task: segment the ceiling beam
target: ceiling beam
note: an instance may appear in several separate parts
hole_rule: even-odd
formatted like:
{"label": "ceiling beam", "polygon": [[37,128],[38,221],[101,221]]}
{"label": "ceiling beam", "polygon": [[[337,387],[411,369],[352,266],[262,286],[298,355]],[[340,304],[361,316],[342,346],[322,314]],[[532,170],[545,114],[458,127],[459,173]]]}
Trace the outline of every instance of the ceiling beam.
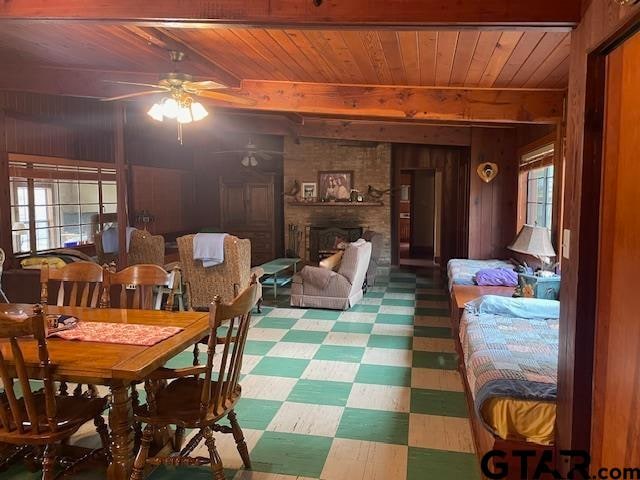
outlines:
{"label": "ceiling beam", "polygon": [[[329,139],[371,141],[400,143],[457,146],[471,146],[471,128],[458,126],[443,126],[393,122],[357,121],[339,119],[317,118],[305,118],[305,123],[294,128],[298,137],[305,137]],[[223,131],[232,133],[248,132],[271,135],[291,135],[290,127],[285,119],[275,115],[248,115],[229,112],[213,116],[211,121],[217,131]]]}
{"label": "ceiling beam", "polygon": [[[564,92],[553,90],[481,89],[348,85],[244,80],[237,93],[256,102],[249,110],[259,111],[292,112],[303,116],[326,115],[337,115],[352,118],[367,118],[502,123],[556,123],[562,120]],[[61,95],[102,98],[134,92],[135,88],[108,83],[103,80],[116,80],[147,82],[154,76],[149,74],[68,69],[22,65],[18,66],[6,66],[0,78],[0,89],[24,91]],[[202,103],[211,103],[203,98]]]}
{"label": "ceiling beam", "polygon": [[493,0],[471,1],[431,0],[315,0],[205,0],[193,1],[157,0],[106,0],[90,2],[85,0],[12,0],[0,2],[0,18],[29,20],[33,19],[95,21],[155,25],[204,24],[311,27],[315,26],[350,27],[411,27],[444,25],[467,26],[555,27],[576,25],[580,18],[580,0],[537,0],[534,4],[528,0]]}

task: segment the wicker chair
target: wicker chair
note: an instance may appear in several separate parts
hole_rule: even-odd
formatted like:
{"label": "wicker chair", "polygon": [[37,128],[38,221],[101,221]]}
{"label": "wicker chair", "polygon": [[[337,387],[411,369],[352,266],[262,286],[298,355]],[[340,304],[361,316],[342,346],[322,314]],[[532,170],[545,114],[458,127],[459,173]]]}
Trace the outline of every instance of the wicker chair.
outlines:
{"label": "wicker chair", "polygon": [[[191,234],[178,238],[177,240],[183,279],[186,285],[189,306],[189,310],[208,310],[215,297],[219,295],[224,302],[231,302],[238,293],[249,285],[251,275],[255,273],[259,279],[262,275],[262,268],[251,269],[251,244],[249,239],[242,239],[229,235],[224,239],[224,262],[219,265],[207,268],[203,267],[202,262],[193,259],[193,243],[195,235]],[[258,284],[259,299],[262,297],[262,287]]]}
{"label": "wicker chair", "polygon": [[160,266],[164,266],[165,254],[165,240],[163,236],[159,235],[151,235],[147,230],[136,230],[131,233],[128,255],[128,265],[147,264],[154,264]]}

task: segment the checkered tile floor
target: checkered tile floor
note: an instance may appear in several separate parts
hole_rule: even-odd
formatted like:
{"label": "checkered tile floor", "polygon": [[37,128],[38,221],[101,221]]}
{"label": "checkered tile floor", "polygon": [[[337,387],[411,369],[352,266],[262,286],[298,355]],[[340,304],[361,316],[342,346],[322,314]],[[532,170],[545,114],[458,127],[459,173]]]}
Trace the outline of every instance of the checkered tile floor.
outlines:
{"label": "checkered tile floor", "polygon": [[[237,411],[251,454],[254,470],[245,472],[231,436],[219,434],[217,440],[228,478],[238,480],[280,480],[313,479],[335,480],[404,479],[480,479],[464,395],[451,333],[446,292],[436,270],[416,274],[409,271],[392,270],[383,274],[361,303],[347,312],[286,308],[288,297],[284,295],[254,318],[245,351],[242,382],[243,392]],[[152,480],[212,478],[209,468],[173,469],[160,468],[151,475]],[[192,355],[185,351],[169,362],[172,367],[191,365]],[[16,475],[5,478],[37,478],[13,469]],[[206,455],[204,450],[194,453]]]}

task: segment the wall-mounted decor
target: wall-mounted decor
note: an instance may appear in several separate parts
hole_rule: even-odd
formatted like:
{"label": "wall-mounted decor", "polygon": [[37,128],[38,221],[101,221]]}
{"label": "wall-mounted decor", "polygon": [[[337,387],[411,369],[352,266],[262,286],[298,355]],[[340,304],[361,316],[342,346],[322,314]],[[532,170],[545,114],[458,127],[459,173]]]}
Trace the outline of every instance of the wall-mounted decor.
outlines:
{"label": "wall-mounted decor", "polygon": [[489,162],[483,162],[478,166],[477,171],[478,175],[485,183],[489,183],[495,179],[499,172],[499,168],[497,164]]}
{"label": "wall-mounted decor", "polygon": [[318,175],[319,199],[326,201],[350,201],[350,193],[354,186],[353,171],[320,171]]}
{"label": "wall-mounted decor", "polygon": [[314,182],[302,182],[302,197],[303,201],[315,201],[318,195],[317,194],[318,184]]}

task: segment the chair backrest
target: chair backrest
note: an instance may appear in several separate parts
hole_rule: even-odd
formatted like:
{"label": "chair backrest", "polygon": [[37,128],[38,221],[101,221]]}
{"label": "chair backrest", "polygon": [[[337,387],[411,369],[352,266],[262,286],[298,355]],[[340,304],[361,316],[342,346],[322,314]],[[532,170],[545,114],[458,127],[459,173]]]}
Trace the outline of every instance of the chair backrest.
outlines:
{"label": "chair backrest", "polygon": [[[35,305],[32,316],[25,319],[6,313],[0,313],[0,340],[8,340],[10,347],[10,352],[15,368],[11,368],[2,350],[0,348],[0,375],[4,388],[4,393],[0,395],[0,421],[4,430],[8,432],[16,431],[26,437],[31,437],[55,431],[57,427],[56,416],[56,402],[54,382],[52,378],[46,339],[46,316],[42,306]],[[44,383],[44,412],[41,411],[41,404],[36,402],[30,385],[21,345],[18,338],[32,335],[37,343],[38,357],[42,376]],[[22,401],[17,395],[14,384],[17,378],[22,394]],[[45,425],[38,421],[44,414],[47,420]],[[12,370],[16,371],[16,378],[9,374]],[[25,421],[30,422],[30,428],[25,428]]]}
{"label": "chair backrest", "polygon": [[346,278],[353,285],[350,294],[362,288],[370,260],[372,247],[370,242],[362,241],[360,244],[350,244],[344,252],[338,273]]}
{"label": "chair backrest", "polygon": [[[258,289],[257,280],[254,274],[248,287],[243,291],[230,303],[223,303],[220,297],[216,297],[210,308],[210,324],[211,330],[208,343],[207,360],[205,367],[205,376],[201,397],[200,411],[202,419],[209,413],[217,415],[223,412],[239,394],[238,382],[242,366],[242,360],[252,311],[258,300]],[[211,383],[213,375],[215,350],[217,345],[222,345],[222,353],[217,358],[219,364],[216,369],[218,379],[212,392]],[[224,335],[218,337],[218,330],[224,323],[226,328]]]}
{"label": "chair backrest", "polygon": [[127,257],[129,265],[146,264],[154,264],[160,266],[164,266],[165,254],[165,240],[163,236],[159,235],[151,235],[147,230],[134,230],[131,234],[129,249]]}
{"label": "chair backrest", "polygon": [[59,283],[56,306],[64,306],[97,307],[103,283],[104,275],[103,268],[99,265],[92,262],[83,261],[71,263],[62,268],[51,268],[46,263],[42,265],[40,278],[41,284],[41,302],[45,304],[48,303],[50,281],[58,281]]}
{"label": "chair backrest", "polygon": [[379,233],[371,230],[366,230],[361,237],[372,244],[371,259],[372,261],[377,262],[382,254],[382,250],[384,245],[384,240],[383,235]]}
{"label": "chair backrest", "polygon": [[[160,307],[163,289],[158,287],[166,287],[170,290],[164,310],[173,311],[175,290],[180,280],[180,274],[177,268],[170,273],[156,265],[145,265],[134,265],[117,272],[114,266],[105,268],[105,294],[100,306],[106,307],[110,306],[110,294],[111,286],[120,286],[120,308],[145,309],[149,310],[156,309]],[[135,288],[129,305],[127,290]]]}
{"label": "chair backrest", "polygon": [[235,298],[238,292],[249,285],[251,273],[251,244],[249,239],[242,239],[229,235],[224,239],[224,262],[220,265],[204,268],[201,260],[193,260],[193,242],[195,235],[192,234],[177,238],[180,261],[185,282],[187,286],[190,308],[208,309],[215,296],[220,296],[223,302],[230,302]]}

